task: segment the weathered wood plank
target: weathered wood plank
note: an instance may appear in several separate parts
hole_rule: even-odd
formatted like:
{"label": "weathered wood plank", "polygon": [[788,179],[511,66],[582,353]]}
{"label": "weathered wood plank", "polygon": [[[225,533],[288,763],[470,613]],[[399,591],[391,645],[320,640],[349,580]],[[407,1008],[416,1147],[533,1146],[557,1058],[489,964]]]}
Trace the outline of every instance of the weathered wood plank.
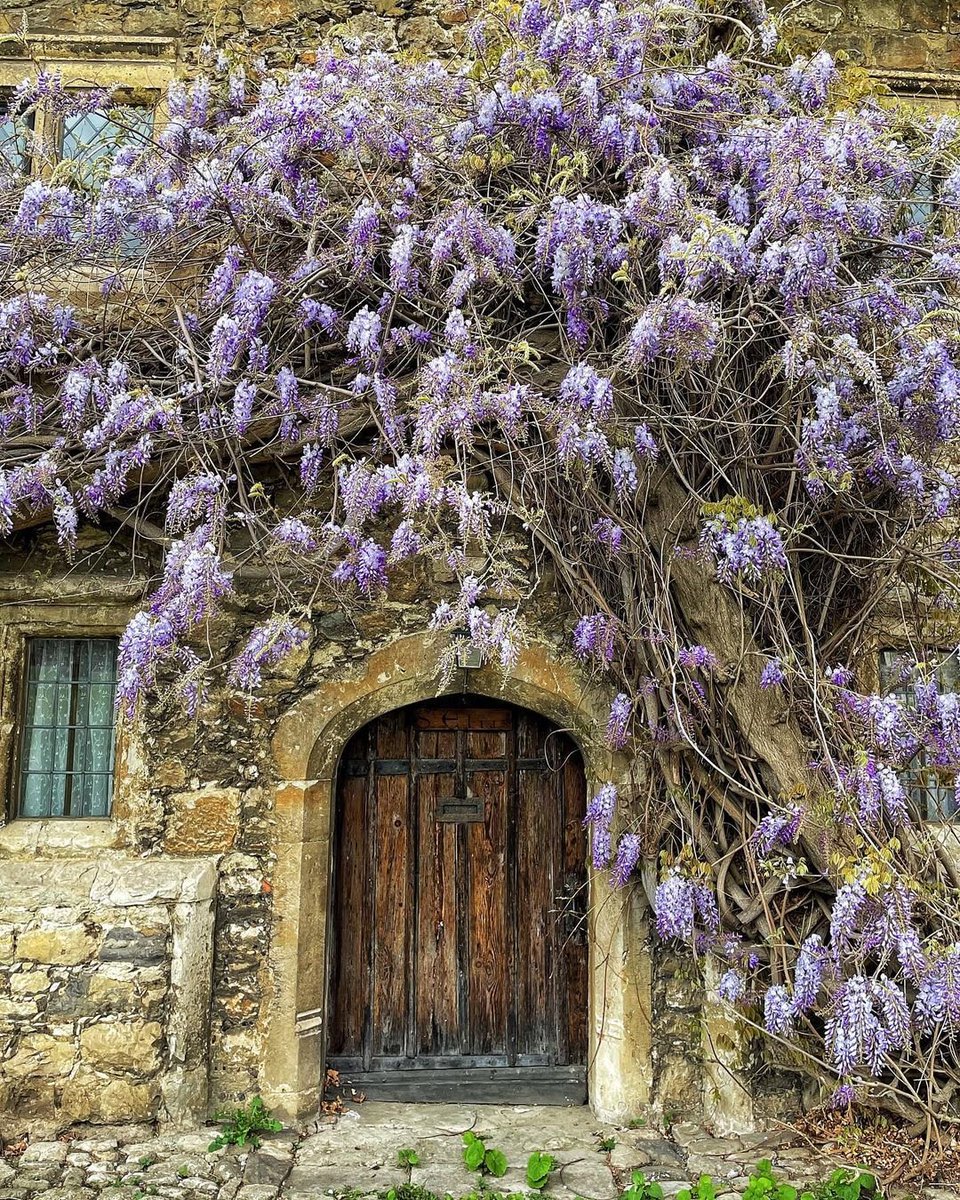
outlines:
{"label": "weathered wood plank", "polygon": [[416,1055],[455,1054],[461,1053],[461,1035],[458,1005],[457,922],[456,899],[457,841],[456,825],[436,822],[436,808],[438,799],[453,792],[456,782],[455,774],[416,776],[418,824],[416,834],[419,866],[416,902],[415,997],[415,1051]]}
{"label": "weathered wood plank", "polygon": [[[328,1048],[330,1054],[362,1053],[365,1018],[369,1003],[370,892],[368,873],[369,843],[366,820],[367,773],[360,774],[350,771],[341,780],[338,818],[336,832],[335,883],[339,920],[335,922],[334,942],[331,955],[331,1014]],[[365,766],[366,734],[362,733],[352,741],[348,750],[350,764]]]}
{"label": "weathered wood plank", "polygon": [[[367,834],[375,861],[374,889],[373,962],[370,1054],[375,1055],[407,1052],[411,943],[412,893],[412,870],[410,828],[409,777],[405,775],[378,775],[375,780],[374,803]],[[395,756],[407,750],[408,728],[404,714],[389,714],[377,722],[375,729],[377,756]]]}
{"label": "weathered wood plank", "polygon": [[[482,799],[484,806],[484,823],[466,826],[468,883],[467,938],[468,943],[466,1051],[481,1054],[507,1051],[508,982],[511,959],[508,943],[506,849],[506,798],[508,774],[504,760],[504,770],[465,772],[466,794]],[[469,730],[465,731],[465,751],[467,757],[488,759],[498,752],[505,760],[506,737],[500,730]]]}

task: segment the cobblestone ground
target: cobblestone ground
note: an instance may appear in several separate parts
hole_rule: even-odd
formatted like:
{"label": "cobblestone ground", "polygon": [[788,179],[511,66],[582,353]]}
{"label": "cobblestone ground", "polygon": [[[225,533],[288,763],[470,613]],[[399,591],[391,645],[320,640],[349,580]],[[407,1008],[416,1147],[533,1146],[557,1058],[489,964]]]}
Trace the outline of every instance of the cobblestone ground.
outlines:
{"label": "cobblestone ground", "polygon": [[[269,1135],[258,1151],[207,1150],[215,1129],[153,1137],[146,1127],[115,1127],[65,1140],[32,1142],[22,1154],[0,1158],[0,1200],[244,1200],[298,1200],[339,1195],[374,1196],[409,1180],[439,1195],[465,1196],[477,1189],[477,1178],[462,1163],[462,1133],[469,1129],[506,1154],[509,1172],[489,1185],[504,1193],[528,1191],[523,1172],[532,1151],[549,1151],[558,1162],[544,1195],[555,1200],[615,1200],[635,1168],[661,1183],[665,1197],[672,1197],[702,1173],[712,1174],[720,1198],[738,1199],[749,1172],[760,1158],[772,1159],[779,1178],[795,1183],[824,1179],[839,1163],[812,1150],[790,1145],[790,1134],[775,1132],[716,1138],[694,1125],[675,1125],[669,1138],[652,1128],[623,1129],[599,1124],[586,1109],[367,1103],[301,1132]],[[919,1200],[959,1200],[960,1185],[912,1192]],[[419,1166],[399,1168],[396,1154],[402,1147],[417,1151]]]}

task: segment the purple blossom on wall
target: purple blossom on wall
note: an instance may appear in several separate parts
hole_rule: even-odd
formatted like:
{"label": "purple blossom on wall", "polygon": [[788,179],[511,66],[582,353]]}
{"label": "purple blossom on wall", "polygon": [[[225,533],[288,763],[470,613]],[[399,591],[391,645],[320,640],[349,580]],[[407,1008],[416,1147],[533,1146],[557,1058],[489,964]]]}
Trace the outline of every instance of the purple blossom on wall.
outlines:
{"label": "purple blossom on wall", "polygon": [[617,844],[614,866],[612,872],[612,881],[614,886],[621,887],[625,885],[633,873],[640,858],[642,849],[642,839],[639,835],[632,833],[625,833],[620,838]]}
{"label": "purple blossom on wall", "polygon": [[624,693],[618,693],[611,705],[606,730],[606,738],[608,745],[615,749],[621,749],[627,744],[629,737],[630,725],[633,713],[633,705],[629,697]]}
{"label": "purple blossom on wall", "polygon": [[771,812],[761,819],[751,836],[751,841],[761,856],[769,856],[775,848],[790,846],[796,841],[803,820],[804,812],[800,806],[792,805],[785,809]]}
{"label": "purple blossom on wall", "polygon": [[732,585],[742,579],[755,585],[765,579],[777,577],[788,567],[783,539],[769,518],[761,515],[737,515],[724,511],[720,505],[715,507],[720,510],[712,513],[703,524],[699,544],[715,563],[718,580]]}
{"label": "purple blossom on wall", "polygon": [[718,670],[719,662],[715,654],[706,647],[701,645],[691,645],[680,649],[677,654],[677,660],[680,665],[689,669],[702,670],[706,672],[712,672]]}
{"label": "purple blossom on wall", "polygon": [[658,934],[663,940],[675,939],[688,942],[692,937],[698,919],[707,930],[714,931],[719,925],[719,917],[715,897],[706,884],[673,870],[661,881],[656,890],[654,906]]}
{"label": "purple blossom on wall", "polygon": [[233,663],[230,670],[230,682],[236,687],[245,691],[253,691],[261,684],[263,668],[277,664],[293,651],[308,641],[307,631],[287,617],[273,617],[256,628],[247,640],[242,650]]}
{"label": "purple blossom on wall", "polygon": [[786,682],[786,675],[782,660],[778,657],[774,657],[766,662],[760,673],[760,687],[766,690],[771,688],[783,686]]}
{"label": "purple blossom on wall", "polygon": [[580,659],[596,658],[602,663],[608,664],[613,660],[616,626],[612,619],[602,614],[596,614],[581,617],[574,630],[573,637],[574,650]]}
{"label": "purple blossom on wall", "polygon": [[717,994],[720,999],[732,1004],[737,1004],[743,999],[746,993],[747,985],[746,979],[741,971],[734,969],[729,969],[721,975],[717,985]]}
{"label": "purple blossom on wall", "polygon": [[768,1033],[781,1037],[790,1038],[794,1033],[794,1024],[795,1012],[794,1005],[787,988],[779,984],[769,986],[764,996],[764,1026]]}
{"label": "purple blossom on wall", "polygon": [[907,1002],[900,987],[885,974],[874,979],[861,974],[852,976],[838,987],[833,998],[830,1016],[827,1021],[825,1039],[834,1067],[841,1076],[850,1075],[857,1067],[865,1067],[876,1075],[882,1070],[885,1056],[891,1051],[902,1048],[910,1037],[910,1014]]}

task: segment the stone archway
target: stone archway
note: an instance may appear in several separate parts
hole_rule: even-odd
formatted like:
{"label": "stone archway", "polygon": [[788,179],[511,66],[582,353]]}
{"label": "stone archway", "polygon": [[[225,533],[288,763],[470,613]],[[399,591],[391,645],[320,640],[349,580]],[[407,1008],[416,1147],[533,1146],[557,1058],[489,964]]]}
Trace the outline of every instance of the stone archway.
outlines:
{"label": "stone archway", "polygon": [[[322,685],[299,700],[281,720],[273,740],[273,754],[282,781],[276,788],[274,815],[278,860],[272,881],[275,921],[267,967],[271,996],[263,1049],[263,1094],[268,1104],[289,1121],[314,1115],[320,1095],[326,963],[325,951],[332,823],[338,761],[347,742],[359,727],[391,710],[462,690],[459,679],[448,689],[437,688],[435,639],[429,634],[413,634],[379,647],[345,678]],[[591,872],[589,888],[590,932],[589,1095],[591,1107],[602,1119],[619,1120],[634,1115],[649,1102],[651,1089],[651,970],[645,922],[623,896],[612,891],[601,874]],[[533,710],[569,732],[583,752],[588,787],[623,776],[626,764],[594,741],[597,722],[605,717],[606,706],[577,671],[553,657],[545,645],[528,646],[507,678],[491,668],[469,671],[469,691]]]}

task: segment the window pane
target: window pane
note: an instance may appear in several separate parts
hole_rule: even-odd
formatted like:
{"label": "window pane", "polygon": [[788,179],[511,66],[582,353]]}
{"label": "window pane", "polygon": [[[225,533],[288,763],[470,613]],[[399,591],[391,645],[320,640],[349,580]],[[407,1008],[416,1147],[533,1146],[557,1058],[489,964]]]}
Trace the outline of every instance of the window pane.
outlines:
{"label": "window pane", "polygon": [[26,173],[29,167],[27,134],[33,119],[20,115],[12,116],[8,114],[0,101],[0,173]]}
{"label": "window pane", "polygon": [[116,642],[111,639],[34,639],[29,643],[26,695],[20,769],[20,815],[25,817],[106,816],[109,812],[113,778]]}
{"label": "window pane", "polygon": [[[929,821],[941,821],[954,818],[960,810],[954,778],[960,769],[960,764],[942,767],[930,762],[927,752],[921,751],[901,773],[901,778],[916,812]],[[909,708],[915,707],[916,701],[912,685],[914,660],[908,653],[898,650],[883,650],[881,654],[880,670],[881,686],[884,692],[893,694]],[[929,647],[925,652],[932,667],[932,677],[940,691],[953,692],[960,690],[960,663],[956,653]]]}
{"label": "window pane", "polygon": [[117,148],[131,143],[141,144],[152,135],[153,115],[151,109],[141,106],[128,105],[76,115],[67,116],[64,120],[61,157],[77,164],[77,179],[89,187],[104,178]]}

